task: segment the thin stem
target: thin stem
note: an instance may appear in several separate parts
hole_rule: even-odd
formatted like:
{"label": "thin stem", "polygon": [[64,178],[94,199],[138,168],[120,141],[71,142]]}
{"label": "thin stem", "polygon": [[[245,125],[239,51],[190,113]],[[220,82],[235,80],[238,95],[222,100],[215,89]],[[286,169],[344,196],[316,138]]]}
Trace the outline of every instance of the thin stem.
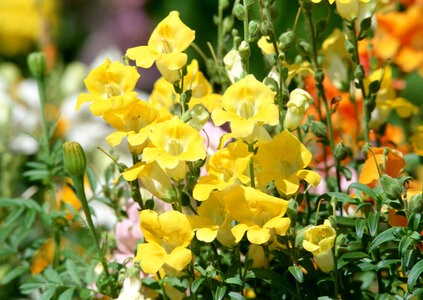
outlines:
{"label": "thin stem", "polygon": [[204,61],[206,63],[208,59],[204,52],[201,49],[197,44],[193,42],[191,45],[197,52],[202,58]]}
{"label": "thin stem", "polygon": [[[249,33],[248,18],[248,8],[246,4],[246,0],[243,0],[243,4],[245,15],[243,22],[244,34],[244,41],[247,42],[248,42]],[[245,70],[248,75],[249,72],[249,57],[245,59]]]}
{"label": "thin stem", "polygon": [[[143,203],[139,185],[138,178],[131,182],[130,181],[131,187],[131,195],[134,201],[135,201],[140,205],[140,209],[143,210],[145,209]],[[136,154],[137,153],[132,153],[133,163],[134,165],[139,162],[138,157]]]}
{"label": "thin stem", "polygon": [[165,291],[164,284],[164,283],[161,276],[159,270],[157,273],[157,277],[158,276],[161,289],[161,293],[164,300],[167,300],[168,299]]}
{"label": "thin stem", "polygon": [[100,257],[101,263],[103,267],[105,273],[107,277],[109,277],[109,273],[107,264],[105,259],[104,254],[100,246],[99,240],[93,223],[91,214],[85,194],[83,180],[83,176],[72,176],[72,181],[73,179],[75,190],[76,188],[77,195],[82,205],[84,213],[86,217],[86,220],[91,232],[97,252]]}
{"label": "thin stem", "polygon": [[[250,183],[251,187],[255,188],[255,182],[254,165],[253,158],[252,156],[249,163],[250,179]],[[253,144],[248,144],[248,151],[254,154],[254,148]]]}
{"label": "thin stem", "polygon": [[[58,230],[57,225],[57,221],[56,216],[53,221],[53,228],[54,246],[53,267],[55,269],[59,266],[60,262],[60,239],[61,241],[60,233]],[[53,213],[56,214],[55,195],[54,189],[53,187],[49,187],[50,198],[52,210]]]}
{"label": "thin stem", "polygon": [[45,87],[44,76],[42,76],[36,78],[38,89],[40,101],[41,119],[41,128],[43,139],[43,143],[42,145],[45,150],[48,156],[50,151],[49,147],[48,126],[46,117],[45,106],[46,100]]}

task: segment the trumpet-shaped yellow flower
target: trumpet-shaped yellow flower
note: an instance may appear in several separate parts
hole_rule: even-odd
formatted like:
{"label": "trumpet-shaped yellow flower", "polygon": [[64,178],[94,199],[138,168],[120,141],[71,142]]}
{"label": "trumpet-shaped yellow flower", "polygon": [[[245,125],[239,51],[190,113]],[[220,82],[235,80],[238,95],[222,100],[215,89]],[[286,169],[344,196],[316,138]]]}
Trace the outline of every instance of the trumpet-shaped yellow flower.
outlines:
{"label": "trumpet-shaped yellow flower", "polygon": [[290,130],[294,130],[299,127],[305,114],[309,107],[310,103],[312,103],[313,99],[310,94],[306,91],[301,89],[294,89],[290,94],[290,98],[287,104],[287,110],[284,121],[284,127]]}
{"label": "trumpet-shaped yellow flower", "polygon": [[279,113],[278,108],[274,103],[275,93],[262,83],[256,80],[253,75],[248,75],[243,79],[230,86],[223,95],[222,102],[223,109],[217,107],[212,113],[212,118],[216,126],[220,126],[226,122],[230,122],[231,131],[237,138],[245,138],[253,133],[255,125],[261,125],[266,124],[274,126],[278,124],[279,120]]}
{"label": "trumpet-shaped yellow flower", "polygon": [[139,261],[143,271],[150,274],[155,274],[165,264],[178,271],[183,270],[192,258],[192,254],[190,250],[186,248],[190,243],[194,234],[187,216],[177,211],[169,211],[164,213],[159,216],[155,211],[149,210],[144,210],[140,212],[140,227],[147,242],[138,245],[137,254],[133,261]]}
{"label": "trumpet-shaped yellow flower", "polygon": [[76,110],[85,102],[93,102],[90,107],[93,114],[97,116],[101,115],[110,110],[124,107],[137,100],[137,95],[133,90],[140,76],[135,67],[125,66],[118,62],[111,62],[108,58],[104,63],[98,67],[92,70],[84,82],[89,93],[83,93],[78,96]]}
{"label": "trumpet-shaped yellow flower", "polygon": [[262,244],[268,242],[271,236],[272,230],[279,235],[285,235],[290,225],[290,219],[281,217],[285,214],[288,205],[288,201],[277,198],[250,187],[241,186],[237,186],[223,196],[223,200],[226,204],[228,212],[233,219],[239,222],[231,231],[235,238],[236,243],[240,242],[246,231],[248,240],[254,244]]}
{"label": "trumpet-shaped yellow flower", "polygon": [[307,229],[303,231],[304,240],[303,241],[303,248],[308,251],[312,252],[315,261],[322,271],[327,272],[333,270],[334,266],[334,261],[333,257],[332,250],[334,244],[336,233],[329,220],[325,220],[323,225],[316,226],[312,226]]}
{"label": "trumpet-shaped yellow flower", "polygon": [[207,199],[213,190],[224,191],[236,185],[249,183],[250,179],[245,173],[248,167],[248,165],[253,154],[248,151],[248,146],[240,140],[235,142],[231,143],[225,148],[217,152],[208,159],[206,166],[206,168],[208,175],[201,177],[193,190],[193,196],[196,200],[203,201]]}
{"label": "trumpet-shaped yellow flower", "polygon": [[[332,4],[336,1],[337,10],[340,16],[344,19],[348,21],[351,21],[357,18],[359,14],[360,4],[360,2],[365,3],[367,3],[371,0],[329,0],[329,3]],[[318,3],[322,1],[323,0],[310,0],[314,3]]]}
{"label": "trumpet-shaped yellow flower", "polygon": [[200,207],[198,209],[198,214],[191,219],[191,224],[196,233],[196,239],[209,243],[216,239],[225,246],[230,247],[234,245],[235,240],[231,232],[231,220],[226,212],[224,203],[222,200],[222,193],[214,191],[206,201],[202,202]]}
{"label": "trumpet-shaped yellow flower", "polygon": [[187,56],[184,52],[189,46],[195,38],[195,32],[185,25],[179,18],[179,12],[173,10],[165,19],[160,22],[151,35],[147,46],[143,46],[127,49],[127,56],[131,59],[136,61],[137,66],[144,68],[150,68],[154,62],[162,75],[167,80],[172,83],[180,79],[179,71],[187,62]]}
{"label": "trumpet-shaped yellow flower", "polygon": [[281,194],[286,195],[291,195],[297,192],[300,183],[299,180],[301,178],[308,182],[315,188],[320,182],[320,176],[318,173],[305,169],[312,159],[312,155],[308,149],[292,134],[289,131],[285,130],[273,138],[270,142],[261,144],[258,148],[256,158],[257,162],[260,167],[257,173],[257,179],[260,185],[264,185],[274,180],[276,187]]}
{"label": "trumpet-shaped yellow flower", "polygon": [[106,139],[109,144],[113,147],[121,143],[121,141],[126,135],[130,146],[136,146],[146,144],[150,133],[151,125],[158,121],[159,116],[159,112],[148,103],[142,100],[138,100],[123,108],[108,111],[103,114],[104,120],[117,129],[117,131],[109,135]]}
{"label": "trumpet-shaped yellow flower", "polygon": [[[175,117],[173,119],[159,123],[153,126],[150,136],[151,145],[145,148],[143,154],[143,161],[151,162],[152,161],[156,161],[167,173],[173,169],[177,168],[177,175],[170,175],[175,179],[182,179],[185,175],[185,161],[194,161],[206,158],[206,152],[203,145],[203,139],[195,129],[184,123],[179,118]],[[180,169],[183,167],[182,172]]]}
{"label": "trumpet-shaped yellow flower", "polygon": [[131,167],[127,169],[121,174],[125,180],[129,181],[133,181],[139,178],[142,182],[145,188],[152,194],[159,199],[168,202],[172,201],[169,191],[173,190],[174,188],[169,178],[166,174],[155,161],[150,163],[140,162]]}

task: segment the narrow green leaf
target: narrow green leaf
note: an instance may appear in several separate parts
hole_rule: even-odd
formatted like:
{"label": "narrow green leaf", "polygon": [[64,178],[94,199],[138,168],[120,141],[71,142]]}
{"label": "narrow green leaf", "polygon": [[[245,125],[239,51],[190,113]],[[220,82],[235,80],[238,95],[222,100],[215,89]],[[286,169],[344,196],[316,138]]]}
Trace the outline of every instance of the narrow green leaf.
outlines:
{"label": "narrow green leaf", "polygon": [[383,243],[387,242],[388,241],[393,240],[397,237],[394,234],[394,233],[399,231],[397,226],[393,228],[390,228],[385,231],[384,231],[377,236],[372,242],[369,247],[369,251],[371,251],[373,250]]}
{"label": "narrow green leaf", "polygon": [[369,255],[367,253],[361,252],[348,252],[342,255],[343,260],[344,259],[354,259],[369,258]]}
{"label": "narrow green leaf", "polygon": [[224,295],[225,297],[226,291],[226,286],[220,286],[218,287],[217,287],[215,295],[215,299],[213,300],[219,300],[223,299]]}
{"label": "narrow green leaf", "polygon": [[66,268],[73,282],[74,282],[79,286],[81,286],[81,282],[76,265],[73,260],[69,259],[67,259],[66,262]]}
{"label": "narrow green leaf", "polygon": [[25,228],[31,228],[36,216],[36,211],[34,210],[29,210],[25,215],[24,220],[24,224]]}
{"label": "narrow green leaf", "polygon": [[59,284],[63,284],[63,280],[62,282],[60,275],[53,269],[50,266],[45,269],[44,273],[49,281],[55,283]]}
{"label": "narrow green leaf", "polygon": [[56,291],[57,287],[51,287],[47,289],[41,294],[41,296],[37,299],[40,300],[48,300],[52,298]]}
{"label": "narrow green leaf", "polygon": [[304,280],[303,273],[301,268],[297,266],[292,266],[288,267],[288,269],[289,271],[299,283],[302,283]]}
{"label": "narrow green leaf", "polygon": [[232,277],[227,279],[224,281],[228,284],[233,284],[241,286],[243,285],[243,281],[239,278],[235,277]]}
{"label": "narrow green leaf", "polygon": [[21,207],[16,210],[15,210],[9,214],[7,218],[5,219],[4,224],[6,226],[10,225],[11,224],[17,219],[18,219],[25,210],[25,208],[23,207]]}
{"label": "narrow green leaf", "polygon": [[420,275],[423,271],[423,260],[420,260],[419,262],[414,265],[409,274],[408,277],[407,283],[408,289],[411,292],[413,292],[415,283],[420,277]]}
{"label": "narrow green leaf", "polygon": [[27,265],[23,265],[15,268],[6,274],[0,282],[1,285],[4,285],[10,282],[19,276],[29,271],[29,266]]}
{"label": "narrow green leaf", "polygon": [[381,261],[377,264],[378,270],[391,266],[393,264],[399,263],[402,261],[399,259],[385,259]]}
{"label": "narrow green leaf", "polygon": [[402,237],[398,246],[399,255],[400,257],[404,255],[405,251],[407,251],[408,248],[414,240],[410,237],[405,235],[405,236]]}
{"label": "narrow green leaf", "polygon": [[86,168],[86,172],[89,182],[91,188],[94,193],[96,192],[97,188],[97,180],[93,171],[92,171],[90,167]]}
{"label": "narrow green leaf", "polygon": [[369,232],[372,237],[374,237],[376,234],[378,229],[379,223],[379,219],[380,215],[377,211],[376,213],[370,213],[368,217],[368,222]]}
{"label": "narrow green leaf", "polygon": [[71,300],[74,292],[74,288],[70,288],[66,290],[59,296],[58,300]]}
{"label": "narrow green leaf", "polygon": [[20,292],[27,295],[31,294],[34,290],[39,289],[45,286],[44,283],[39,282],[33,283],[35,282],[27,282],[29,283],[25,283],[20,286]]}
{"label": "narrow green leaf", "polygon": [[357,236],[361,239],[363,236],[364,230],[366,226],[367,222],[367,220],[365,219],[357,218],[355,221],[355,225]]}
{"label": "narrow green leaf", "polygon": [[[364,193],[372,198],[376,200],[377,198],[377,194],[368,186],[359,182],[353,182],[348,188],[348,193],[350,193],[350,189],[355,189]],[[357,195],[357,192],[356,193]]]}
{"label": "narrow green leaf", "polygon": [[230,298],[230,299],[239,300],[245,300],[245,297],[244,297],[240,294],[236,292],[232,292],[234,291],[228,293],[228,294]]}
{"label": "narrow green leaf", "polygon": [[198,289],[205,280],[205,278],[203,277],[199,277],[197,278],[192,282],[191,287],[191,291],[194,295],[196,293]]}

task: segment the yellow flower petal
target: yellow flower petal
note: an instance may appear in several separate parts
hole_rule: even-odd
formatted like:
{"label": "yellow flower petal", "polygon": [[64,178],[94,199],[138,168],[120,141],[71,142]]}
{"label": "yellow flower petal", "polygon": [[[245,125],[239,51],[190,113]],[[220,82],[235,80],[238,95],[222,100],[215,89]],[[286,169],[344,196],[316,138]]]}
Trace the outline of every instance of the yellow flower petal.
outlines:
{"label": "yellow flower petal", "polygon": [[190,262],[192,259],[192,254],[190,250],[180,246],[181,247],[177,247],[167,256],[166,260],[166,264],[178,271],[182,271]]}
{"label": "yellow flower petal", "polygon": [[143,243],[138,245],[137,256],[132,260],[136,261],[140,261],[140,265],[142,269],[145,273],[151,274],[155,274],[164,264],[167,257],[166,251],[158,245],[154,243]]}
{"label": "yellow flower petal", "polygon": [[249,229],[247,232],[247,237],[250,242],[254,244],[262,244],[266,243],[269,239],[270,237],[270,233],[268,229],[261,228],[257,226],[256,227],[250,228]]}
{"label": "yellow flower petal", "polygon": [[299,170],[296,175],[299,176],[297,177],[303,179],[307,182],[310,183],[313,187],[317,187],[321,180],[321,176],[316,172],[310,170],[302,169],[304,170]]}
{"label": "yellow flower petal", "polygon": [[289,228],[291,223],[290,218],[286,218],[276,217],[268,221],[264,226],[266,228],[273,228],[278,235],[284,236]]}
{"label": "yellow flower petal", "polygon": [[233,235],[235,238],[235,243],[237,243],[241,240],[245,233],[250,227],[248,225],[244,224],[241,223],[232,228],[231,231]]}
{"label": "yellow flower petal", "polygon": [[107,135],[106,140],[110,146],[114,147],[120,144],[122,139],[127,136],[131,132],[127,132],[118,131],[114,132],[108,136]]}
{"label": "yellow flower petal", "polygon": [[160,56],[160,53],[159,53],[152,48],[147,46],[138,46],[140,47],[136,47],[128,49],[126,53],[129,59],[134,60],[136,61],[136,65],[143,68],[150,68],[153,64],[156,59]]}
{"label": "yellow flower petal", "polygon": [[196,236],[198,240],[203,241],[207,243],[210,243],[216,238],[218,231],[211,228],[203,227],[205,228],[201,228],[196,231]]}

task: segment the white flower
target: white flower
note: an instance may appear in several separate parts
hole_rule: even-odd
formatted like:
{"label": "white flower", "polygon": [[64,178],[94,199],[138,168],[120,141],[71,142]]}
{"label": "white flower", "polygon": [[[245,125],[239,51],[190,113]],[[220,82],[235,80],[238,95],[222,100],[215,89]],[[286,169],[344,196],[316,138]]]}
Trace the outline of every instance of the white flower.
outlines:
{"label": "white flower", "polygon": [[121,293],[117,299],[118,300],[144,300],[144,296],[140,293],[141,286],[141,282],[140,279],[135,276],[130,277],[126,278],[125,279],[123,283],[123,287]]}
{"label": "white flower", "polygon": [[243,69],[241,58],[239,51],[235,50],[231,50],[225,55],[224,59],[223,59],[228,76],[232,83],[234,83],[239,79],[242,77]]}

